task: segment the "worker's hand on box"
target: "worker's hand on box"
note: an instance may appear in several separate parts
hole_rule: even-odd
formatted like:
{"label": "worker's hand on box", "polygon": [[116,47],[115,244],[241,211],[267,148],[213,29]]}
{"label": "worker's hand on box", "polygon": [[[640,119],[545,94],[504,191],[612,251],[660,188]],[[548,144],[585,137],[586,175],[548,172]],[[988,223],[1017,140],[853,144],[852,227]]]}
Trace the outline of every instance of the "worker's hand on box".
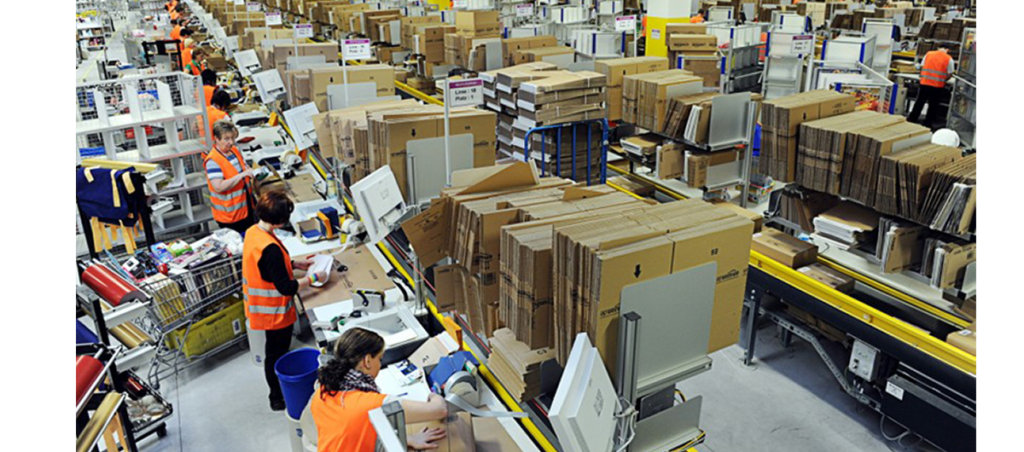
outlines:
{"label": "worker's hand on box", "polygon": [[294,261],[292,265],[295,269],[302,270],[306,270],[311,266],[313,265],[313,261],[308,259],[306,260],[298,261]]}
{"label": "worker's hand on box", "polygon": [[407,436],[407,446],[414,450],[428,450],[437,449],[438,445],[434,442],[445,438],[446,434],[445,430],[441,426],[436,428],[425,428],[420,432]]}

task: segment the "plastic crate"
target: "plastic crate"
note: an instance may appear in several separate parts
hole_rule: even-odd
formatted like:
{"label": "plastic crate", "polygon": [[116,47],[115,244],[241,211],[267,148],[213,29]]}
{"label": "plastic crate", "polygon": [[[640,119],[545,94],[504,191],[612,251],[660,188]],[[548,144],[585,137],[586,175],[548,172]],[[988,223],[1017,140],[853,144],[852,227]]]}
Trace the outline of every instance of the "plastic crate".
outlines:
{"label": "plastic crate", "polygon": [[184,327],[169,333],[166,337],[166,345],[171,348],[178,349],[188,358],[203,354],[241,335],[246,333],[243,301],[230,296],[233,301],[226,307],[192,324],[187,336],[182,340],[186,331]]}

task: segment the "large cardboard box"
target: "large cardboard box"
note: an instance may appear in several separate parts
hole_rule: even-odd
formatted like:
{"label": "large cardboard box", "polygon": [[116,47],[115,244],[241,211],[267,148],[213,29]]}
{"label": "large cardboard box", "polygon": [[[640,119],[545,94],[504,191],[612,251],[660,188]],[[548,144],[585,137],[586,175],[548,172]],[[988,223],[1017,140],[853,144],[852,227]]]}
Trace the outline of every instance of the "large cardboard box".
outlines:
{"label": "large cardboard box", "polygon": [[774,229],[765,229],[758,233],[754,234],[751,249],[760,253],[782,264],[795,269],[815,262],[817,257],[817,247],[810,243],[802,241],[790,235]]}
{"label": "large cardboard box", "polygon": [[498,11],[456,11],[455,24],[458,33],[466,35],[473,36],[480,34],[491,34],[500,32],[501,26]]}
{"label": "large cardboard box", "polygon": [[406,424],[407,435],[416,434],[427,428],[442,428],[445,432],[445,437],[435,442],[437,448],[432,450],[440,452],[476,452],[476,442],[473,425],[474,421],[470,414],[466,412],[456,412],[452,411],[445,420]]}
{"label": "large cardboard box", "polygon": [[668,48],[673,51],[688,52],[712,52],[716,51],[718,46],[717,39],[714,35],[690,34],[670,34],[668,41]]}
{"label": "large cardboard box", "polygon": [[504,39],[502,41],[503,59],[509,67],[519,64],[528,62],[527,57],[522,51],[538,48],[552,47],[557,45],[557,41],[553,35],[542,35],[540,36],[533,36]]}
{"label": "large cardboard box", "polygon": [[611,59],[599,60],[594,63],[595,71],[606,75],[608,79],[607,86],[612,87],[620,87],[623,83],[623,78],[627,76],[652,72],[668,70],[669,63],[667,58],[663,57],[649,56],[635,57]]}
{"label": "large cardboard box", "polygon": [[[350,66],[347,69],[347,80],[349,84],[372,82],[376,84],[376,97],[384,97],[394,95],[394,70],[390,66],[383,64],[368,65]],[[346,76],[341,67],[336,68],[326,68],[308,69],[310,80],[310,90],[312,98],[320,111],[327,111],[327,87],[330,85],[343,84]]]}

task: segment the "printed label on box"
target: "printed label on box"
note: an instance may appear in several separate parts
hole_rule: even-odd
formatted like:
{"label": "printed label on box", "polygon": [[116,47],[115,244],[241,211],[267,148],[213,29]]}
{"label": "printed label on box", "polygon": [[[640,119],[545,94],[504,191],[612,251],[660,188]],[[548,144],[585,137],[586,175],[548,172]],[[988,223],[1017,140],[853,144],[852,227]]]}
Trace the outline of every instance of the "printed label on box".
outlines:
{"label": "printed label on box", "polygon": [[[616,17],[615,26],[615,31],[627,31],[631,32],[635,31],[636,27],[636,15],[630,15],[628,16],[622,16]],[[659,30],[652,30],[652,37],[654,32]],[[660,30],[659,33],[660,36]]]}
{"label": "printed label on box", "polygon": [[661,31],[662,30],[655,28],[651,30],[651,38],[655,40],[661,39]]}
{"label": "printed label on box", "polygon": [[246,4],[248,13],[249,12],[259,12],[260,10],[260,3],[252,2]]}
{"label": "printed label on box", "polygon": [[464,106],[473,106],[483,104],[483,80],[479,78],[471,79],[452,81],[448,82],[449,94],[451,101],[451,106],[457,107]]}
{"label": "printed label on box", "polygon": [[282,18],[280,12],[267,12],[265,15],[265,19],[266,25],[270,26],[275,25],[282,25]]}
{"label": "printed label on box", "polygon": [[370,39],[345,39],[343,47],[343,55],[345,60],[353,60],[368,59],[372,57],[371,43]]}
{"label": "printed label on box", "polygon": [[533,4],[520,4],[516,6],[516,17],[529,17],[533,15]]}

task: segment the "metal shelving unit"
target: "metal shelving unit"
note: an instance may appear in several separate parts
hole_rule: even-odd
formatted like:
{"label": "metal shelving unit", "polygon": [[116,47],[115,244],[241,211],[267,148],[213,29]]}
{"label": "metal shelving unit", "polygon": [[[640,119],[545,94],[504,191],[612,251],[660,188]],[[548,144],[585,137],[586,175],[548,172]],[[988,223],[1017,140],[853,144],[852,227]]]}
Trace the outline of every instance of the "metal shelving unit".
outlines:
{"label": "metal shelving unit", "polygon": [[977,99],[976,88],[976,28],[965,28],[963,34],[958,64],[947,117],[947,127],[959,133],[962,145],[970,149],[975,148],[976,112]]}
{"label": "metal shelving unit", "polygon": [[[205,186],[196,180],[188,181],[188,174],[204,174],[198,154],[209,149],[213,145],[204,131],[208,121],[199,78],[181,73],[166,73],[151,75],[141,75],[80,84],[76,89],[77,122],[76,133],[79,148],[102,148],[104,159],[132,162],[159,163],[166,166],[174,179],[167,191],[157,191],[154,186],[148,187],[154,203],[169,199],[176,208],[169,211],[159,208],[154,215],[157,232],[161,234],[210,221],[212,217],[202,191]],[[76,161],[81,162],[82,154],[76,149]]]}

